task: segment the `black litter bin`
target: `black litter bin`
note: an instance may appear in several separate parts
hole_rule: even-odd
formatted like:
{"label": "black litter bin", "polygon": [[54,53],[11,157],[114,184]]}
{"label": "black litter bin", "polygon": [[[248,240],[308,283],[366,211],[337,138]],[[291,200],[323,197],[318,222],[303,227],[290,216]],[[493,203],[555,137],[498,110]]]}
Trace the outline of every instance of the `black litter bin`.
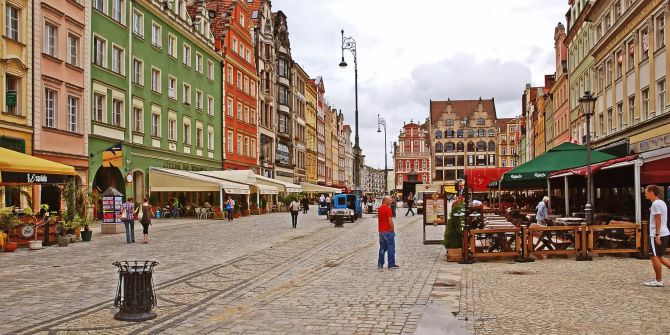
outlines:
{"label": "black litter bin", "polygon": [[157,314],[151,310],[157,303],[156,297],[154,292],[152,275],[153,269],[159,263],[155,261],[119,261],[112,263],[118,268],[119,278],[114,306],[121,309],[114,316],[115,319],[125,321],[144,321],[156,318]]}

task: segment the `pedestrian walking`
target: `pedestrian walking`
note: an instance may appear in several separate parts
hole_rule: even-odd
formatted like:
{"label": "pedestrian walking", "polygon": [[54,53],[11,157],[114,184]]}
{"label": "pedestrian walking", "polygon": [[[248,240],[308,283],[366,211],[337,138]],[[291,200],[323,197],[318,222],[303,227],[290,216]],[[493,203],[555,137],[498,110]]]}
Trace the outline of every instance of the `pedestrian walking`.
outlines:
{"label": "pedestrian walking", "polygon": [[302,204],[303,214],[307,214],[307,213],[309,209],[309,200],[305,195],[302,200]]}
{"label": "pedestrian walking", "polygon": [[661,191],[661,187],[654,185],[650,185],[645,188],[645,196],[648,200],[652,201],[652,205],[650,209],[649,227],[650,235],[650,247],[652,252],[651,259],[652,264],[655,274],[655,278],[645,282],[644,285],[650,287],[663,287],[664,285],[662,278],[662,264],[670,269],[670,261],[663,257],[670,239],[670,231],[667,225],[667,206],[664,201],[660,199]]}
{"label": "pedestrian walking", "polygon": [[549,198],[548,196],[544,196],[542,200],[543,201],[540,201],[536,207],[537,212],[536,213],[536,223],[543,226],[546,225],[546,221],[548,218],[548,210]]}
{"label": "pedestrian walking", "polygon": [[415,214],[413,210],[414,199],[414,195],[413,192],[410,192],[407,198],[407,205],[408,209],[406,213],[406,217],[411,211],[413,217]]}
{"label": "pedestrian walking", "polygon": [[232,222],[233,220],[233,214],[235,203],[235,202],[230,195],[227,197],[226,204],[226,210],[227,214],[228,222]]}
{"label": "pedestrian walking", "polygon": [[327,208],[327,211],[330,212],[331,208],[331,198],[329,194],[325,199],[325,203]]}
{"label": "pedestrian walking", "polygon": [[398,269],[399,267],[395,261],[395,237],[394,224],[392,216],[392,211],[389,205],[392,197],[386,196],[383,199],[382,204],[378,209],[378,228],[380,248],[379,247],[378,268],[383,269],[385,254],[387,254],[388,266],[389,269]]}
{"label": "pedestrian walking", "polygon": [[396,217],[397,205],[397,201],[395,197],[392,197],[391,203],[390,206],[392,210],[392,217],[394,218]]}
{"label": "pedestrian walking", "polygon": [[292,224],[293,228],[297,228],[297,220],[300,209],[300,204],[297,199],[293,199],[289,206],[291,213]]}
{"label": "pedestrian walking", "polygon": [[148,201],[148,197],[144,197],[144,201],[140,207],[138,207],[138,217],[143,228],[144,244],[149,243],[149,227],[152,223],[151,222],[151,218],[156,216],[151,206]]}
{"label": "pedestrian walking", "polygon": [[135,212],[134,203],[134,198],[130,197],[122,205],[122,210],[121,217],[124,224],[127,243],[135,243],[134,228],[134,216]]}
{"label": "pedestrian walking", "polygon": [[321,194],[319,198],[319,203],[321,207],[325,207],[325,204],[326,198],[324,194]]}

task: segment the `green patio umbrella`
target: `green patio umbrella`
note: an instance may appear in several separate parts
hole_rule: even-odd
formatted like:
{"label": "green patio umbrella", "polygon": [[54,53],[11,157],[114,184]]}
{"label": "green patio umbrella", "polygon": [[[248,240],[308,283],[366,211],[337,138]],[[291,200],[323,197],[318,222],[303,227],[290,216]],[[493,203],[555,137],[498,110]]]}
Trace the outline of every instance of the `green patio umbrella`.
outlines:
{"label": "green patio umbrella", "polygon": [[[546,179],[551,172],[572,168],[584,166],[587,164],[586,159],[587,152],[586,147],[568,142],[566,142],[527,162],[505,173],[502,179],[501,187],[506,189],[513,188],[530,188],[537,187],[542,188],[546,187]],[[618,157],[592,149],[591,156],[591,163],[593,164],[617,158]]]}

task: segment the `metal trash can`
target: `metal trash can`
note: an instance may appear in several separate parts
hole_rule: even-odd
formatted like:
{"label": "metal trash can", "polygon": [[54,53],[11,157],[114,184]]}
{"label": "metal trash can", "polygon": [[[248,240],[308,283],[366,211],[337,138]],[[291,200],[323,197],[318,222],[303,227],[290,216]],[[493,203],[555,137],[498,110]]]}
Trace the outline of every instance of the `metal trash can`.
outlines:
{"label": "metal trash can", "polygon": [[113,304],[121,310],[114,315],[114,319],[125,321],[143,321],[156,318],[157,314],[150,309],[158,304],[154,291],[152,275],[154,267],[159,264],[157,261],[125,261],[112,263],[118,268],[119,277],[116,296]]}

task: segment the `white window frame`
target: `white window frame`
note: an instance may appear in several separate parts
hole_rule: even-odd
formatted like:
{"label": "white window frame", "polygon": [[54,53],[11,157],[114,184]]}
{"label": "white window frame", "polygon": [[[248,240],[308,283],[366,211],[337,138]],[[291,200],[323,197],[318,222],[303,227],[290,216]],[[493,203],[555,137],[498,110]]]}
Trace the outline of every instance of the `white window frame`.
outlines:
{"label": "white window frame", "polygon": [[133,10],[132,23],[132,30],[135,35],[141,38],[144,38],[144,14],[139,11],[135,9]]}
{"label": "white window frame", "polygon": [[[151,90],[156,93],[161,94],[161,70],[157,68],[153,67],[152,66],[151,79]],[[157,74],[157,76],[154,75]]]}
{"label": "white window frame", "polygon": [[200,149],[204,148],[204,134],[202,125],[196,124],[196,135],[195,133],[196,141],[196,148],[200,148]]}
{"label": "white window frame", "polygon": [[184,118],[184,120],[182,128],[183,144],[186,146],[190,146],[192,141],[191,126],[190,119]]}
{"label": "white window frame", "polygon": [[214,151],[214,131],[213,127],[209,126],[208,125],[207,138],[207,149],[211,151]]}
{"label": "white window frame", "polygon": [[143,74],[144,68],[144,64],[142,60],[138,58],[133,58],[132,77],[132,82],[138,85],[143,86],[144,84],[144,79]]}
{"label": "white window frame", "polygon": [[182,94],[183,92],[183,103],[189,106],[191,105],[191,85],[185,82],[183,84]]}
{"label": "white window frame", "polygon": [[21,29],[22,25],[21,14],[22,9],[11,5],[12,4],[5,4],[5,35],[10,39],[16,41],[21,41]]}
{"label": "white window frame", "polygon": [[[93,97],[92,106],[93,104],[92,112],[93,110],[93,121],[101,122],[105,122],[106,116],[106,94],[98,92],[94,92]],[[100,104],[98,104],[98,98],[100,98]],[[98,116],[99,113],[99,118]]]}
{"label": "white window frame", "polygon": [[58,30],[59,30],[58,26],[48,21],[45,21],[44,26],[44,46],[43,52],[48,55],[52,57],[58,58],[58,48],[57,50],[58,42]]}
{"label": "white window frame", "polygon": [[111,125],[119,127],[123,127],[124,102],[123,100],[117,98],[113,98],[112,101],[112,116]]}
{"label": "white window frame", "polygon": [[234,151],[234,132],[229,130],[227,136],[227,141],[226,146],[228,154],[229,153],[233,153]]}
{"label": "white window frame", "polygon": [[78,96],[68,95],[67,106],[67,123],[66,127],[67,131],[75,133],[79,132],[78,131],[78,119],[80,100]]}
{"label": "white window frame", "polygon": [[160,113],[152,112],[151,117],[151,136],[154,137],[161,137],[161,126],[160,121],[161,117]]}
{"label": "white window frame", "polygon": [[234,103],[233,98],[229,97],[227,99],[227,110],[226,112],[228,116],[233,117],[234,113]]}
{"label": "white window frame", "polygon": [[110,15],[113,20],[118,22],[122,24],[124,24],[124,13],[125,11],[124,0],[111,0],[111,15]]}
{"label": "white window frame", "polygon": [[187,66],[187,67],[191,67],[191,46],[185,43],[183,45],[183,49],[182,60],[183,64]]}
{"label": "white window frame", "polygon": [[661,115],[665,110],[666,105],[667,101],[666,97],[667,85],[665,78],[662,78],[656,82],[657,103],[657,107],[658,111],[655,115]]}
{"label": "white window frame", "polygon": [[238,134],[237,137],[237,151],[236,151],[238,156],[242,156],[243,154],[243,136],[240,134]]}
{"label": "white window frame", "polygon": [[132,131],[135,132],[139,133],[143,133],[143,111],[142,107],[137,106],[133,106],[133,126]]}
{"label": "white window frame", "polygon": [[151,40],[152,46],[153,46],[160,49],[162,48],[162,26],[153,21],[152,22],[152,42]]}
{"label": "white window frame", "polygon": [[178,40],[176,36],[170,33],[168,33],[168,55],[173,58],[177,60],[177,42]]}
{"label": "white window frame", "polygon": [[80,36],[76,35],[72,33],[68,33],[67,42],[68,40],[67,53],[67,63],[74,66],[78,67],[80,62],[79,59],[79,52]]}
{"label": "white window frame", "polygon": [[198,74],[203,74],[203,55],[196,51],[195,64],[196,72],[200,73]]}
{"label": "white window frame", "polygon": [[177,139],[177,122],[176,118],[169,118],[168,123],[168,140],[172,141],[176,141]]}
{"label": "white window frame", "polygon": [[[98,35],[94,35],[93,40],[93,64],[103,67],[107,67],[107,40]],[[100,46],[98,46],[98,41],[100,42]]]}
{"label": "white window frame", "polygon": [[57,128],[58,102],[58,91],[49,87],[45,87],[44,92],[44,128],[50,128],[55,129]]}
{"label": "white window frame", "polygon": [[215,107],[214,106],[214,97],[208,95],[207,98],[207,114],[211,116],[213,116]]}
{"label": "white window frame", "polygon": [[215,79],[214,70],[214,63],[211,61],[209,60],[207,61],[208,65],[208,78],[209,80],[213,80]]}
{"label": "white window frame", "polygon": [[172,75],[168,75],[168,98],[172,99],[173,100],[177,100],[177,93],[178,79]]}
{"label": "white window frame", "polygon": [[[124,65],[125,56],[124,58],[125,50],[119,46],[113,43],[112,48],[112,64],[111,71],[121,75],[124,75]],[[117,57],[117,50],[118,52],[118,59],[114,59]]]}
{"label": "white window frame", "polygon": [[195,93],[196,101],[196,110],[202,112],[204,108],[204,96],[203,92],[197,89],[196,89]]}

